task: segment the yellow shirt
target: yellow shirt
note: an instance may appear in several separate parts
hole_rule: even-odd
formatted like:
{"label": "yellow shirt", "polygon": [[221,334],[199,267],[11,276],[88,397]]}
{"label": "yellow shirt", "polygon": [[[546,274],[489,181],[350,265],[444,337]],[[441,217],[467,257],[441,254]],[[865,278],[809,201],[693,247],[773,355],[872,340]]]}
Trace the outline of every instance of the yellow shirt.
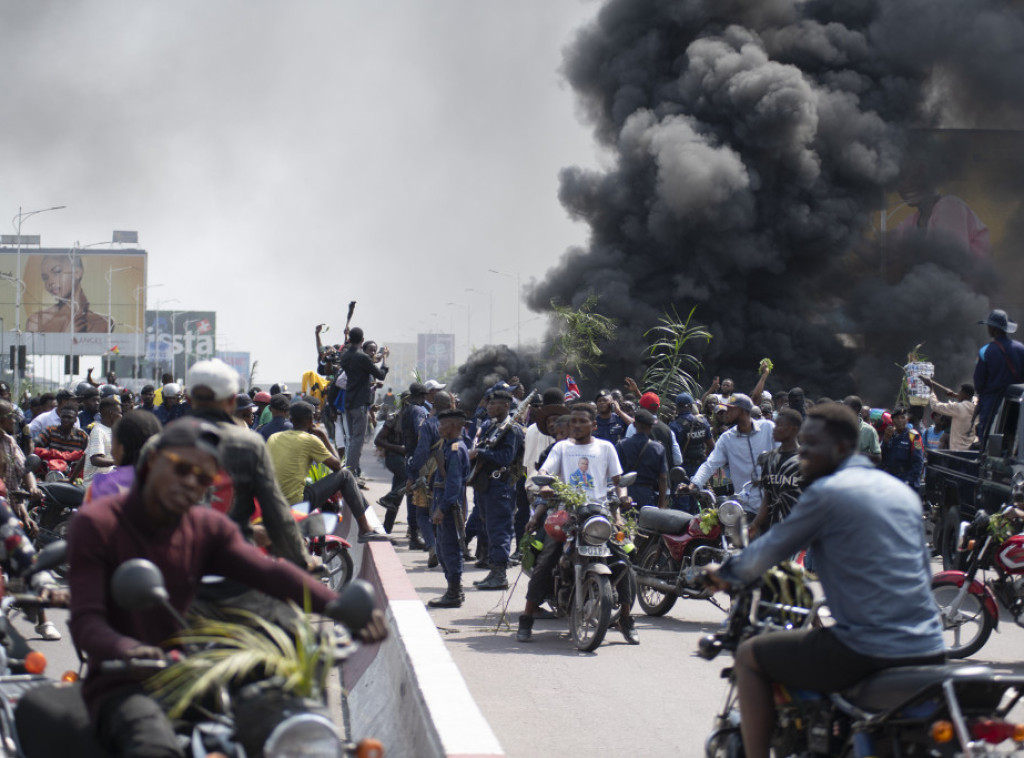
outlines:
{"label": "yellow shirt", "polygon": [[312,462],[323,462],[333,456],[320,439],[309,433],[293,429],[276,433],[268,439],[267,446],[272,462],[276,479],[289,505],[293,505],[302,501],[306,475]]}

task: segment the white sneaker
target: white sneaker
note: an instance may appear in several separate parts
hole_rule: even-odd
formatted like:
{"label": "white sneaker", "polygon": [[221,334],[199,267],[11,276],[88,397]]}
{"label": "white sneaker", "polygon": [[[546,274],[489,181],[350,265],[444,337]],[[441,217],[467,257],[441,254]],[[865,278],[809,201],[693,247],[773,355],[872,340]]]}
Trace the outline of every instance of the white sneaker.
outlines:
{"label": "white sneaker", "polygon": [[58,641],[62,639],[62,635],[54,624],[50,620],[37,625],[35,628],[36,633],[40,635],[44,640],[53,641]]}

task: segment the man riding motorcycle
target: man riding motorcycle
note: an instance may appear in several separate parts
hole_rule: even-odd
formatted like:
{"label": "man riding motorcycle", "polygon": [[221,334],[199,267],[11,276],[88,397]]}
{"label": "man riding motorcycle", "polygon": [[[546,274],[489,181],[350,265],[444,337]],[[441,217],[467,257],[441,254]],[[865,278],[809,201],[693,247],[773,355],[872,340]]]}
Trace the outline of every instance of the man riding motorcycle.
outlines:
{"label": "man riding motorcycle", "polygon": [[[113,659],[160,659],[165,653],[159,646],[179,631],[171,613],[129,611],[117,606],[109,592],[111,576],[120,563],[133,558],[147,558],[157,565],[165,578],[170,603],[180,614],[187,612],[203,574],[214,573],[259,588],[270,595],[302,604],[307,596],[313,611],[322,612],[334,596],[322,583],[285,560],[269,560],[245,540],[234,522],[212,508],[197,506],[218,472],[221,434],[216,425],[193,418],[184,418],[169,425],[140,459],[132,490],[125,496],[116,495],[93,502],[74,519],[70,527],[69,581],[72,594],[70,628],[76,644],[87,654],[90,666],[82,691],[97,735],[105,751],[120,756],[182,756],[172,726],[157,704],[134,679],[102,673],[100,662]],[[387,633],[378,612],[363,638],[381,638]]]}
{"label": "man riding motorcycle", "polygon": [[851,409],[836,403],[812,407],[800,432],[800,467],[807,486],[788,517],[710,575],[713,584],[724,590],[729,584],[745,584],[809,544],[835,625],[828,628],[757,636],[738,647],[735,662],[743,741],[748,758],[767,757],[774,723],[772,682],[819,692],[839,692],[876,671],[895,666],[940,663],[944,660],[942,627],[930,588],[929,554],[923,535],[920,500],[908,486],[874,467],[866,457],[856,454],[860,427]]}

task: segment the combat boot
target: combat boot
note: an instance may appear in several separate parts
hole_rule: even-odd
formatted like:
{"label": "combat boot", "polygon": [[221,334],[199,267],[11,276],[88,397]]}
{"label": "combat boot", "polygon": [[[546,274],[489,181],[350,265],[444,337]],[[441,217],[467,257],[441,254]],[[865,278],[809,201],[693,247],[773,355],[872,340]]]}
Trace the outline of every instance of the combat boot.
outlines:
{"label": "combat boot", "polygon": [[516,637],[517,642],[528,642],[532,640],[532,633],[534,622],[533,617],[524,614],[519,616],[519,622]]}
{"label": "combat boot", "polygon": [[434,608],[460,608],[466,598],[462,590],[461,580],[451,580],[448,585],[448,589],[445,594],[440,597],[427,602],[428,606]]}
{"label": "combat boot", "polygon": [[435,548],[429,548],[428,553],[427,568],[433,568],[439,565],[439,560],[437,556]]}
{"label": "combat boot", "polygon": [[420,536],[419,530],[417,526],[410,524],[407,531],[409,542],[409,550],[422,550],[426,549],[426,544]]}
{"label": "combat boot", "polygon": [[503,566],[496,566],[491,569],[490,574],[479,584],[476,585],[478,590],[507,590],[509,586],[506,574],[507,569]]}

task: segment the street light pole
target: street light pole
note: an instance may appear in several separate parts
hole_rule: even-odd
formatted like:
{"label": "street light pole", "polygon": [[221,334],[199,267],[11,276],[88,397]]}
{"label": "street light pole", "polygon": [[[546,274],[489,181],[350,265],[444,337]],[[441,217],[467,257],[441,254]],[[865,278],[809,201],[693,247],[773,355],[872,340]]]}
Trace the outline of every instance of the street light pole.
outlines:
{"label": "street light pole", "polygon": [[14,390],[11,396],[15,403],[20,402],[20,395],[21,391],[18,361],[20,357],[21,339],[20,317],[22,304],[22,293],[24,286],[21,267],[22,225],[25,219],[41,213],[67,208],[62,205],[25,212],[20,205],[18,213],[11,221],[16,230],[16,301],[15,306],[16,346],[14,365],[12,366]]}
{"label": "street light pole", "polygon": [[139,294],[151,288],[163,286],[163,284],[158,283],[147,286],[140,285],[135,288],[134,294],[136,305],[136,336],[135,343],[134,378],[139,379],[139,368],[140,337],[144,330],[144,324],[140,312],[140,303]]}
{"label": "street light pole", "polygon": [[518,352],[521,347],[521,295],[520,276],[518,272],[514,275],[492,269],[487,270],[491,273],[507,277],[515,281],[516,326],[516,348]]}

